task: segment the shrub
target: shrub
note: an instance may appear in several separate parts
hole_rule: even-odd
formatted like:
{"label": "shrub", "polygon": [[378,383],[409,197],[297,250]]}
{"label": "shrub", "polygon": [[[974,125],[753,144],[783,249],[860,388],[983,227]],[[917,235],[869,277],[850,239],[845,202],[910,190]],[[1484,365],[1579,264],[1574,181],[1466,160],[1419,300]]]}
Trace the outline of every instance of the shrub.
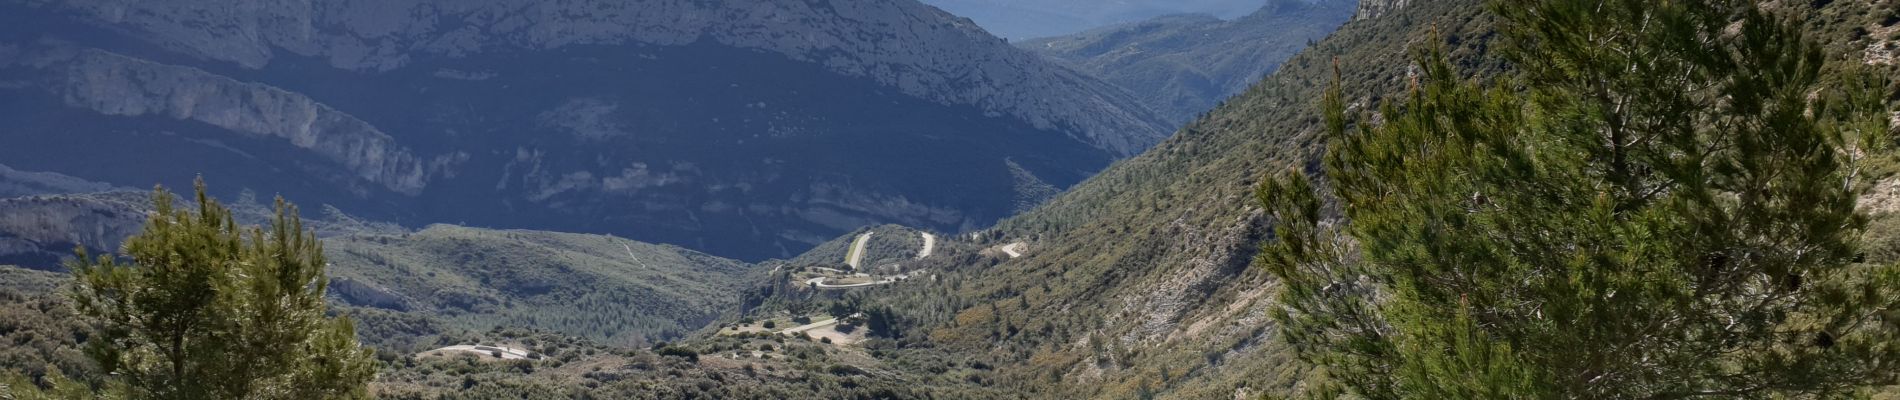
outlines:
{"label": "shrub", "polygon": [[826,369],[827,372],[839,376],[858,375],[862,375],[866,372],[859,368],[851,365],[833,364]]}
{"label": "shrub", "polygon": [[696,351],[689,348],[674,346],[669,346],[659,350],[658,354],[664,356],[684,358],[693,361],[698,361],[699,353]]}

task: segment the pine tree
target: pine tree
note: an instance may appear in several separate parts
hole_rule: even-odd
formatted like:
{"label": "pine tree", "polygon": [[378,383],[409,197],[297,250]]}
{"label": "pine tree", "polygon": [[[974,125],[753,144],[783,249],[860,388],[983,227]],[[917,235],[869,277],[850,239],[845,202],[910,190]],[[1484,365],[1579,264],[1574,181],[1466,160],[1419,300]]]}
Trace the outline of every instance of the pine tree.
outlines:
{"label": "pine tree", "polygon": [[1324,161],[1325,198],[1303,174],[1291,173],[1263,184],[1256,194],[1276,221],[1275,236],[1257,261],[1281,280],[1284,309],[1276,315],[1291,345],[1337,386],[1316,385],[1315,395],[1354,394],[1369,398],[1630,398],[1829,396],[1896,382],[1900,351],[1900,267],[1855,264],[1864,217],[1855,210],[1858,157],[1884,152],[1891,138],[1880,99],[1865,88],[1881,87],[1826,59],[1792,19],[1758,10],[1753,1],[1498,0],[1490,7],[1502,20],[1503,55],[1520,73],[1489,86],[1461,82],[1439,47],[1420,54],[1421,80],[1400,106],[1386,105],[1384,123],[1349,123],[1337,84],[1324,102],[1331,145]]}
{"label": "pine tree", "polygon": [[887,306],[880,306],[864,311],[866,313],[868,334],[875,337],[894,338],[902,336],[897,325],[897,317],[891,308]]}
{"label": "pine tree", "polygon": [[81,249],[78,259],[69,264],[77,282],[71,296],[94,330],[86,353],[131,391],[131,397],[165,399],[308,399],[365,397],[365,383],[374,376],[371,351],[358,345],[350,319],[326,317],[323,295],[327,283],[321,247],[313,232],[304,230],[295,207],[278,198],[275,218],[268,228],[237,226],[230,211],[207,195],[201,180],[196,185],[197,212],[177,209],[172,194],[159,187],[153,196],[156,209],[141,232],[124,242],[123,251],[129,265],[110,255],[92,259]]}
{"label": "pine tree", "polygon": [[41,379],[49,386],[43,389],[31,379],[16,370],[0,370],[0,399],[9,400],[113,400],[126,398],[122,387],[102,393],[96,391],[84,382],[68,378],[57,370],[53,370]]}

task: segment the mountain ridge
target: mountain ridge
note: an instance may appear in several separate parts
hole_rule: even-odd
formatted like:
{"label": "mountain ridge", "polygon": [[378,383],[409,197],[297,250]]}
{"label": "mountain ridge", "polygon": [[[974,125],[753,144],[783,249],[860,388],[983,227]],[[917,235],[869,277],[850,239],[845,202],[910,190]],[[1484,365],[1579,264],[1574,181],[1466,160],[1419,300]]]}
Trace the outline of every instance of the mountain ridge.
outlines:
{"label": "mountain ridge", "polygon": [[[284,2],[160,2],[3,0],[0,8],[0,120],[17,128],[0,134],[17,145],[0,149],[0,162],[22,171],[49,172],[116,186],[187,185],[191,176],[206,175],[225,196],[243,188],[333,206],[370,218],[418,226],[432,223],[616,234],[754,260],[789,257],[858,226],[895,223],[951,232],[979,229],[1159,140],[1167,130],[1161,119],[1121,89],[1010,46],[958,18],[913,1],[834,0],[785,3],[733,3],[648,0],[635,3],[423,0]],[[119,159],[122,163],[75,163],[86,156]]]}
{"label": "mountain ridge", "polygon": [[1265,0],[1172,0],[1168,1],[1136,0],[1081,1],[1071,0],[1034,0],[1012,1],[984,0],[926,0],[932,5],[963,15],[969,16],[999,36],[1015,40],[1023,40],[1068,35],[1094,28],[1173,14],[1199,14],[1222,18],[1235,18],[1243,16],[1259,7]]}
{"label": "mountain ridge", "polygon": [[[484,2],[443,2],[434,0],[301,2],[201,2],[181,10],[150,2],[9,0],[30,7],[60,7],[90,23],[111,25],[146,37],[161,46],[250,69],[262,69],[281,53],[324,58],[332,66],[343,70],[385,72],[409,65],[416,56],[455,56],[479,53],[498,44],[545,51],[571,45],[611,45],[636,43],[665,46],[707,41],[783,54],[795,60],[817,63],[846,76],[867,76],[912,96],[948,104],[965,104],[1026,119],[1039,128],[1052,129],[1064,124],[1082,127],[1090,139],[1105,149],[1128,154],[1161,137],[1166,129],[1142,115],[1113,115],[1106,123],[1075,119],[1086,107],[1068,103],[1107,104],[1136,113],[1143,111],[1108,89],[1080,99],[1032,97],[1056,81],[1058,86],[1091,84],[1063,69],[1039,66],[1024,54],[994,51],[1008,46],[958,18],[912,1],[883,2],[841,1],[803,5],[796,3],[758,3],[753,8],[709,7],[700,1],[650,0],[613,7],[593,1],[539,2],[520,0],[491,0]],[[937,42],[991,42],[993,47],[964,54],[920,51],[900,44]],[[903,26],[887,23],[859,24],[883,30],[866,34],[808,30],[810,26],[836,25],[838,21],[888,21],[892,18],[911,18]],[[1001,62],[1026,75],[1052,75],[1056,79],[1026,80],[981,63]],[[1026,86],[1017,91],[999,92],[979,88]],[[1112,129],[1135,137],[1108,137]],[[978,83],[969,89],[957,86],[961,82]],[[444,21],[460,16],[460,26]],[[836,57],[837,53],[855,54],[858,58]]]}
{"label": "mountain ridge", "polygon": [[1018,46],[1049,57],[1128,89],[1152,108],[1161,111],[1172,122],[1182,125],[1267,76],[1288,58],[1328,34],[1352,17],[1358,2],[1354,0],[1323,0],[1311,3],[1301,0],[1276,0],[1247,15],[1228,21],[1202,15],[1175,15],[1106,27],[1066,36],[1020,42]]}

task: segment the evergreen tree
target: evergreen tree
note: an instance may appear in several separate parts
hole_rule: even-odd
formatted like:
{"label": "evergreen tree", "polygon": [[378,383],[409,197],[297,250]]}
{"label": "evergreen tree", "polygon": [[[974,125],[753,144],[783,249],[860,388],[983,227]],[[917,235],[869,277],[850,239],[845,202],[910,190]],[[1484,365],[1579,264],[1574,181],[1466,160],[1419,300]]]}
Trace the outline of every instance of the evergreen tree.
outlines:
{"label": "evergreen tree", "polygon": [[893,338],[897,338],[901,335],[897,326],[897,316],[891,308],[887,306],[880,306],[864,311],[866,315],[868,334],[875,337]]}
{"label": "evergreen tree", "polygon": [[1894,382],[1900,356],[1900,267],[1855,264],[1864,217],[1856,213],[1857,158],[1886,151],[1890,133],[1880,101],[1863,79],[1824,80],[1824,56],[1791,18],[1767,14],[1747,0],[1498,0],[1490,8],[1502,18],[1503,53],[1521,74],[1490,86],[1461,82],[1439,47],[1421,52],[1421,79],[1402,107],[1386,105],[1383,123],[1349,123],[1337,84],[1324,102],[1331,145],[1324,161],[1325,198],[1303,174],[1291,173],[1263,184],[1257,195],[1276,221],[1276,239],[1265,246],[1258,261],[1281,280],[1284,309],[1276,315],[1291,345],[1338,385],[1318,387],[1316,396],[1352,394],[1370,398],[1630,398],[1830,396]]}
{"label": "evergreen tree", "polygon": [[9,400],[112,400],[125,398],[123,388],[103,393],[97,392],[84,382],[68,378],[57,370],[50,371],[43,379],[48,387],[43,389],[31,379],[17,371],[11,370],[0,370],[0,399]]}
{"label": "evergreen tree", "polygon": [[327,282],[321,248],[313,232],[305,231],[294,207],[278,198],[275,218],[268,228],[238,227],[229,210],[207,196],[202,181],[197,182],[197,212],[175,208],[173,195],[161,188],[153,195],[156,209],[141,232],[125,241],[123,252],[128,264],[108,255],[92,259],[82,250],[70,265],[77,282],[71,295],[80,311],[95,329],[86,353],[133,392],[131,397],[165,399],[308,399],[365,397],[366,382],[374,376],[371,351],[358,345],[349,319],[327,317],[323,296]]}

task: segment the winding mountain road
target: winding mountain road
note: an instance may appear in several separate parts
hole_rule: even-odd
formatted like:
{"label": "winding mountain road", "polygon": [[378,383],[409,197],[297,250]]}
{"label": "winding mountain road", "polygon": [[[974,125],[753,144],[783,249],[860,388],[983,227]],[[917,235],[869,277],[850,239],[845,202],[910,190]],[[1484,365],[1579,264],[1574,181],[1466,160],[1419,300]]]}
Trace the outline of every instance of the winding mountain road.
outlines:
{"label": "winding mountain road", "polygon": [[925,232],[920,232],[923,240],[923,245],[916,258],[920,260],[930,256],[934,251],[936,238],[933,234]]}
{"label": "winding mountain road", "polygon": [[874,232],[867,232],[858,236],[855,240],[847,255],[846,264],[854,269],[859,269],[869,239]]}
{"label": "winding mountain road", "polygon": [[1011,258],[1018,258],[1022,256],[1021,249],[1025,244],[1024,242],[1016,242],[1005,245],[999,248],[999,250],[1006,254]]}
{"label": "winding mountain road", "polygon": [[485,356],[494,356],[495,352],[499,352],[501,358],[505,360],[524,360],[530,358],[530,354],[527,350],[496,346],[468,345],[456,345],[436,349],[432,351],[443,352],[452,352],[457,351],[475,353]]}
{"label": "winding mountain road", "polygon": [[826,284],[827,277],[819,277],[808,279],[805,283],[820,289],[842,289],[864,287],[893,283],[897,280],[889,278],[865,283],[837,285]]}
{"label": "winding mountain road", "polygon": [[840,321],[835,317],[829,319],[783,330],[778,333],[786,335],[795,335],[816,329],[837,325]]}

